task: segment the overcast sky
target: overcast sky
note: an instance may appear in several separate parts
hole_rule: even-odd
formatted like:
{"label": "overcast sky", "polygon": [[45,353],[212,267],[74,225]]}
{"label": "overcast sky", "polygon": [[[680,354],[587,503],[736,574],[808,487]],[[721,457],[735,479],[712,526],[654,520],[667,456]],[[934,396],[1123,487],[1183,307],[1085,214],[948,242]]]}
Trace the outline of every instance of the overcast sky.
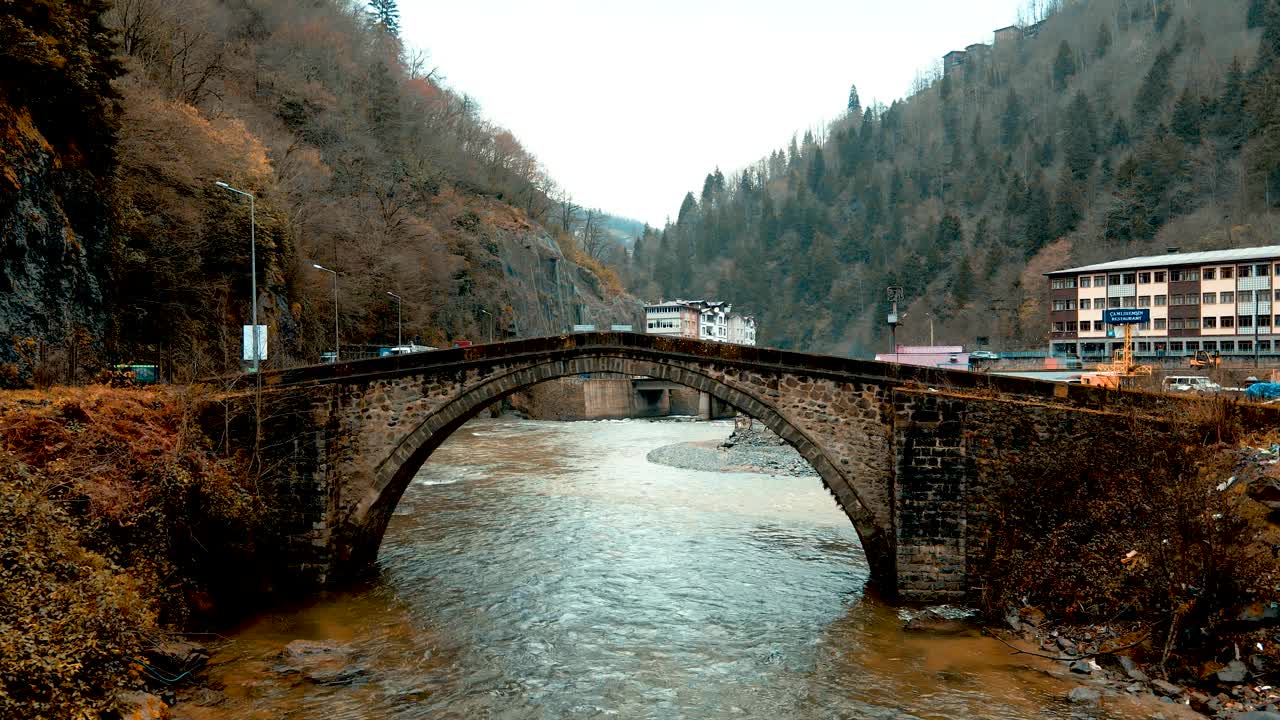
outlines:
{"label": "overcast sky", "polygon": [[874,99],[887,103],[906,94],[915,75],[948,51],[991,39],[991,30],[1014,22],[1019,0],[457,0],[449,2],[401,0],[402,35],[407,45],[427,50],[451,87],[476,97],[488,118],[510,129],[581,203],[659,225],[676,212],[686,191],[699,192],[705,175],[718,166],[727,174],[785,145],[792,133],[838,117],[845,109],[850,84],[856,82],[864,107]]}

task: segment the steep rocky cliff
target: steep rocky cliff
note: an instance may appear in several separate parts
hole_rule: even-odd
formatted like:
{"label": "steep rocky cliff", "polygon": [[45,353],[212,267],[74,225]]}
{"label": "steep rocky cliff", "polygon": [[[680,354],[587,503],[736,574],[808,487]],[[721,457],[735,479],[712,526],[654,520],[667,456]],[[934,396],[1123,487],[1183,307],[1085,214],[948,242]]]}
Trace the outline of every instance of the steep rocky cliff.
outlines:
{"label": "steep rocky cliff", "polygon": [[103,199],[103,184],[81,165],[73,147],[59,153],[34,124],[29,109],[12,107],[0,96],[0,298],[0,364],[17,360],[16,343],[31,337],[58,344],[77,332],[100,338],[106,323],[106,257],[110,228],[109,210]]}

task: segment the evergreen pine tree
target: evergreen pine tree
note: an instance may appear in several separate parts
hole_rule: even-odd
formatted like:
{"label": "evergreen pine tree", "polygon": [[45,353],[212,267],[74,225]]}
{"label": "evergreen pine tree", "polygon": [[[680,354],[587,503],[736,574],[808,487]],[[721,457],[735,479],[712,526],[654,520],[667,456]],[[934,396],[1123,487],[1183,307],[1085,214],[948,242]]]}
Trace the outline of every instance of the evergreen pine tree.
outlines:
{"label": "evergreen pine tree", "polygon": [[847,110],[849,114],[853,115],[861,112],[861,105],[859,96],[856,85],[851,85],[848,101]]}
{"label": "evergreen pine tree", "polygon": [[397,0],[368,0],[376,23],[380,25],[390,34],[398,37],[400,29],[399,22],[399,13]]}
{"label": "evergreen pine tree", "polygon": [[1022,112],[1021,101],[1015,91],[1011,87],[1006,99],[1005,108],[1000,117],[1000,144],[1005,147],[1012,147],[1016,145],[1022,130]]}
{"label": "evergreen pine tree", "polygon": [[1196,144],[1200,142],[1201,136],[1201,126],[1203,110],[1201,100],[1191,92],[1190,88],[1185,88],[1175,104],[1171,120],[1171,129],[1180,139],[1189,144]]}
{"label": "evergreen pine tree", "polygon": [[1107,54],[1112,43],[1112,36],[1109,23],[1104,20],[1100,25],[1095,44],[1095,56],[1100,59]]}
{"label": "evergreen pine tree", "polygon": [[1067,41],[1063,40],[1060,45],[1053,66],[1053,74],[1054,84],[1059,92],[1065,91],[1070,77],[1076,73],[1076,64],[1074,55]]}
{"label": "evergreen pine tree", "polygon": [[1066,129],[1064,150],[1064,159],[1071,176],[1077,180],[1087,179],[1094,165],[1097,147],[1097,134],[1091,106],[1083,92],[1077,92],[1067,110],[1065,118]]}

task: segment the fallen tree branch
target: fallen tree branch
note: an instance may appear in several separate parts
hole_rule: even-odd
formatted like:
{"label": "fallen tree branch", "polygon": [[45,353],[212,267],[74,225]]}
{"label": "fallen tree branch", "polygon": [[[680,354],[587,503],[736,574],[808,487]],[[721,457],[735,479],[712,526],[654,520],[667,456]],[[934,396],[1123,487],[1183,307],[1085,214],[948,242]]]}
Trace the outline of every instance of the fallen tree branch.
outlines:
{"label": "fallen tree branch", "polygon": [[1014,651],[1012,655],[1025,654],[1037,657],[1064,662],[1091,658],[1106,655],[1112,655],[1137,646],[1146,641],[1150,635],[1150,630],[1145,631],[1135,642],[1120,647],[1072,656],[1054,656],[1027,650],[1020,649],[1005,640],[1000,636],[998,631],[992,628],[986,628],[994,638]]}

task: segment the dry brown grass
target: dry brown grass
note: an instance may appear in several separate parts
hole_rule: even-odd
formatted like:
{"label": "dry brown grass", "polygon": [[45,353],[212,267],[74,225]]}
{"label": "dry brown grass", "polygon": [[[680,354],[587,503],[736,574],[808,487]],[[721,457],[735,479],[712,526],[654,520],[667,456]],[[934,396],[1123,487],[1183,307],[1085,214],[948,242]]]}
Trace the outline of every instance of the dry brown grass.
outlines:
{"label": "dry brown grass", "polygon": [[[137,682],[129,658],[138,652],[144,635],[163,625],[184,625],[218,586],[236,587],[229,579],[244,571],[252,557],[252,540],[258,521],[258,502],[232,460],[218,457],[191,422],[190,408],[200,399],[187,392],[165,389],[118,389],[97,387],[0,392],[0,616],[0,712],[1,717],[94,717],[109,706],[114,689]],[[36,711],[11,716],[5,702]]]}

